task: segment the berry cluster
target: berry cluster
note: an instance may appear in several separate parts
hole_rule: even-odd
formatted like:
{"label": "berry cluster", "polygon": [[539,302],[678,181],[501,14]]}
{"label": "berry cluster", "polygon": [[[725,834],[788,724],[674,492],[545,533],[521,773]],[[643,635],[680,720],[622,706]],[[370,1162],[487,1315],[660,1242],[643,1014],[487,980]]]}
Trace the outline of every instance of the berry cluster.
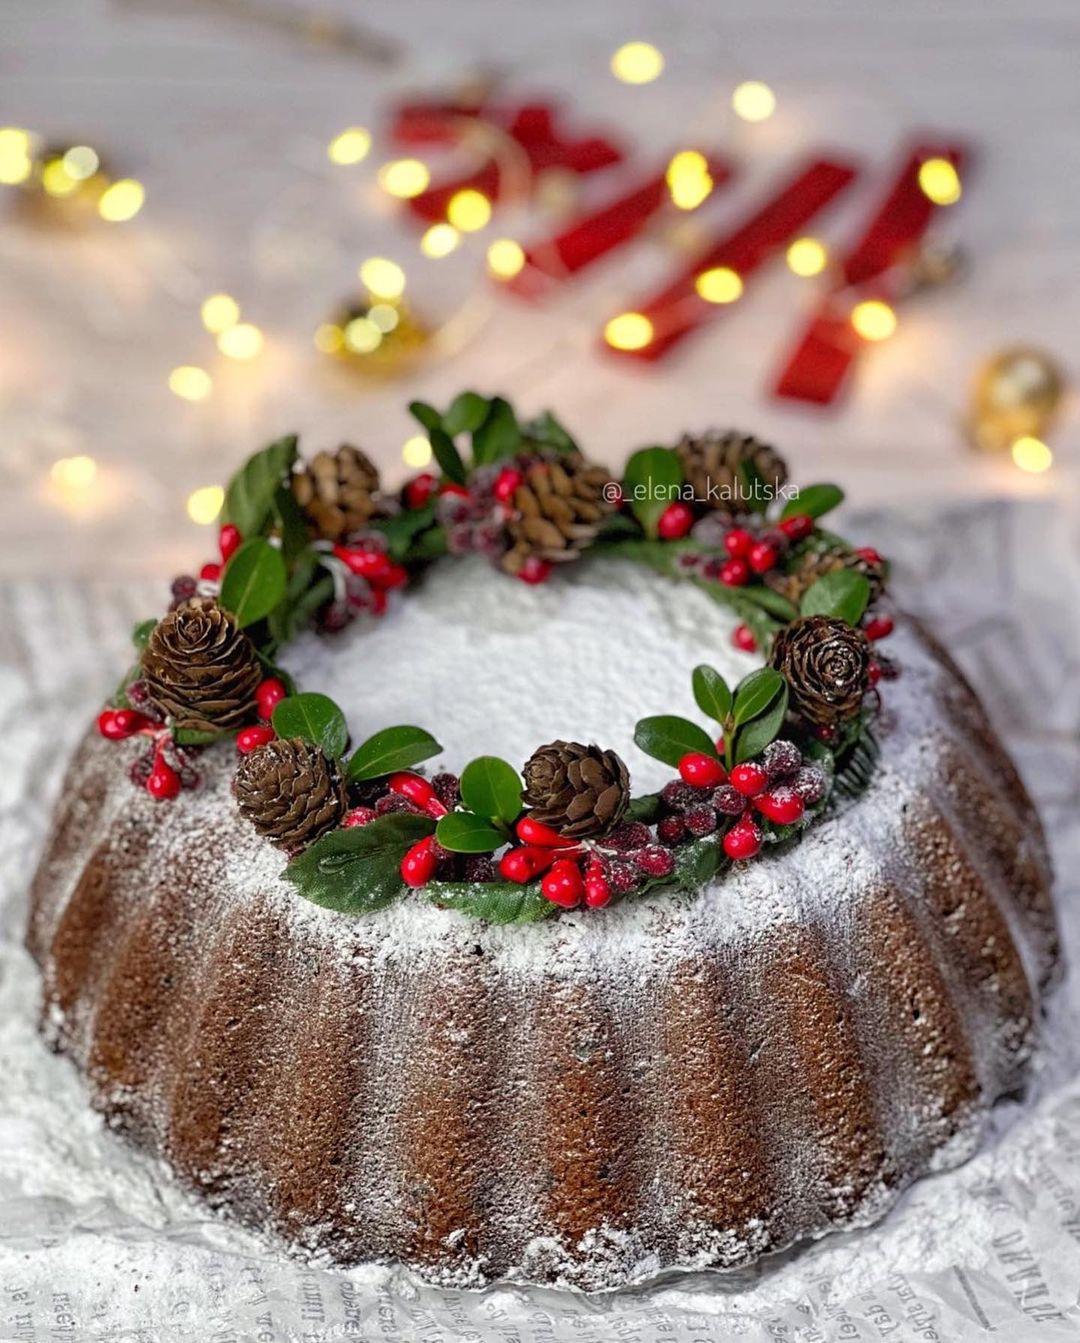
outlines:
{"label": "berry cluster", "polygon": [[[506,525],[513,512],[513,497],[526,478],[522,468],[526,459],[516,459],[507,464],[477,468],[471,474],[468,488],[451,483],[444,484],[439,490],[436,517],[445,529],[448,550],[453,554],[477,553],[496,563],[506,550],[508,541]],[[552,571],[552,564],[536,555],[529,555],[516,576],[533,586],[545,581]]]}
{"label": "berry cluster", "polygon": [[[98,732],[108,740],[116,742],[140,735],[147,739],[146,749],[131,763],[130,776],[135,785],[144,788],[157,802],[174,799],[183,788],[192,789],[198,786],[199,776],[193,764],[198,749],[182,747],[174,741],[171,731],[165,727],[153,706],[146,702],[144,708],[107,708],[100,713],[97,720]],[[126,689],[129,700],[138,703],[141,698],[141,683],[135,682]]]}
{"label": "berry cluster", "polygon": [[409,574],[403,566],[394,562],[388,552],[388,541],[381,532],[373,531],[351,536],[343,543],[333,545],[332,554],[341,564],[334,572],[335,590],[333,599],[319,610],[317,617],[318,628],[327,633],[338,633],[361,615],[381,616],[386,610],[389,592],[407,585]]}

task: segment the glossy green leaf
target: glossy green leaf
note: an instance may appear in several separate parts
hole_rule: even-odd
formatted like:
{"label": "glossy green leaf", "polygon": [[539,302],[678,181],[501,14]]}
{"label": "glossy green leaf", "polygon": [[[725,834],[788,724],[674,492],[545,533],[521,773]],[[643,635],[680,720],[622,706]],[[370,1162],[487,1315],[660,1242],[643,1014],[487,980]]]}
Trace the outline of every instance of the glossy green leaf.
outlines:
{"label": "glossy green leaf", "polygon": [[453,438],[462,433],[472,433],[482,425],[489,412],[490,401],[474,392],[466,391],[456,397],[442,419],[442,429]]}
{"label": "glossy green leaf", "polygon": [[502,881],[486,882],[450,882],[432,881],[422,888],[421,895],[433,905],[454,910],[493,924],[517,924],[538,922],[558,914],[558,907],[542,895],[539,883],[520,884]]}
{"label": "glossy green leaf", "polygon": [[478,466],[495,463],[520,451],[522,440],[522,433],[513,409],[505,399],[496,396],[488,405],[484,420],[473,433],[472,439],[474,464]]}
{"label": "glossy green leaf", "polygon": [[367,913],[387,905],[407,891],[399,872],[402,860],[411,847],[434,831],[435,823],[430,817],[409,813],[390,813],[361,826],[333,830],[314,842],[304,853],[290,862],[282,874],[304,898],[322,907],[353,914]]}
{"label": "glossy green leaf", "polygon": [[523,786],[521,778],[511,765],[498,757],[482,756],[471,761],[462,772],[460,786],[462,801],[471,811],[484,818],[513,822],[520,815]]}
{"label": "glossy green leaf", "polygon": [[639,720],[635,729],[634,740],[638,747],[648,755],[676,768],[687,753],[701,753],[716,759],[717,754],[714,742],[702,728],[686,719],[676,716],[655,716]]}
{"label": "glossy green leaf", "polygon": [[298,440],[296,435],[288,435],[274,442],[249,458],[231,479],[226,489],[221,520],[235,525],[245,540],[253,539],[262,533],[272,511],[276,492],[288,475],[296,458]]}
{"label": "glossy green leaf", "polygon": [[804,594],[800,606],[800,613],[805,616],[824,615],[839,619],[853,626],[858,624],[869,602],[871,588],[868,579],[857,571],[848,569],[838,569],[826,574],[815,582]]}
{"label": "glossy green leaf", "polygon": [[786,690],[786,683],[780,673],[771,668],[760,668],[751,673],[735,688],[732,714],[736,727],[757,717],[768,709],[779,695]]}
{"label": "glossy green leaf", "polygon": [[472,812],[451,812],[439,819],[436,829],[436,838],[443,847],[454,852],[469,853],[491,853],[506,843],[506,835],[492,825],[490,821]]}
{"label": "glossy green leaf", "polygon": [[285,739],[300,738],[311,742],[318,746],[329,759],[338,759],[344,754],[348,741],[348,730],[344,715],[334,701],[327,696],[316,692],[306,692],[284,698],[275,708],[272,717],[272,725],[278,736]]}
{"label": "glossy green leaf", "polygon": [[738,730],[735,742],[734,761],[738,763],[752,759],[758,755],[775,739],[784,723],[789,695],[787,684],[781,679],[779,692],[763,711],[748,721]]}
{"label": "glossy green leaf", "polygon": [[565,454],[578,452],[578,446],[574,439],[550,411],[544,411],[521,427],[524,436],[532,442]]}
{"label": "glossy green leaf", "polygon": [[435,459],[443,473],[450,481],[463,486],[467,483],[467,474],[464,463],[451,437],[442,428],[434,427],[429,430],[429,438]]}
{"label": "glossy green leaf", "polygon": [[819,483],[800,489],[798,495],[788,500],[781,514],[781,520],[794,516],[808,516],[816,519],[830,512],[843,502],[844,493],[840,487],[830,483]]}
{"label": "glossy green leaf", "polygon": [[222,577],[219,601],[222,607],[232,613],[242,628],[253,624],[269,615],[285,597],[287,588],[287,570],[281,551],[264,539],[256,538],[242,543],[227,563]]}
{"label": "glossy green leaf", "polygon": [[730,712],[732,705],[732,694],[724,678],[712,667],[702,664],[695,668],[692,674],[692,684],[695,701],[703,713],[722,725]]}
{"label": "glossy green leaf", "polygon": [[136,650],[141,653],[146,648],[150,635],[158,623],[158,618],[149,618],[136,624],[132,631],[132,642]]}
{"label": "glossy green leaf", "polygon": [[442,748],[432,735],[422,728],[409,725],[400,725],[386,728],[372,735],[355,750],[349,759],[346,772],[351,781],[370,780],[401,770],[406,770],[441,752]]}
{"label": "glossy green leaf", "polygon": [[654,447],[639,450],[632,455],[626,465],[623,481],[623,494],[626,502],[648,536],[655,537],[658,519],[670,503],[678,500],[684,478],[681,464],[673,449]]}
{"label": "glossy green leaf", "polygon": [[427,403],[417,400],[409,404],[409,412],[422,426],[427,431],[442,427],[442,417],[434,407]]}

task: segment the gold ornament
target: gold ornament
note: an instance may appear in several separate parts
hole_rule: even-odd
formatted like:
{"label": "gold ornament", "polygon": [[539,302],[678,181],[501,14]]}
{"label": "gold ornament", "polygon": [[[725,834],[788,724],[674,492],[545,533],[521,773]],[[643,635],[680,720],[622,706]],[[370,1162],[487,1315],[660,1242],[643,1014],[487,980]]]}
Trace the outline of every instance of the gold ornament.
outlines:
{"label": "gold ornament", "polygon": [[85,143],[47,144],[32,132],[8,127],[0,129],[0,184],[19,188],[19,206],[33,223],[71,225],[96,217],[111,223],[123,222],[135,216],[142,207],[144,196],[143,186],[133,179],[114,180],[107,164],[95,148]]}
{"label": "gold ornament", "polygon": [[431,331],[417,319],[403,298],[389,299],[368,294],[367,298],[345,304],[315,332],[315,344],[319,351],[371,376],[396,376],[407,370],[424,350],[431,338]]}
{"label": "gold ornament", "polygon": [[985,362],[977,371],[972,393],[967,431],[974,446],[987,451],[1006,451],[1021,437],[1042,437],[1058,413],[1065,389],[1065,377],[1059,365],[1050,355],[1034,347],[1018,346],[1005,349]]}

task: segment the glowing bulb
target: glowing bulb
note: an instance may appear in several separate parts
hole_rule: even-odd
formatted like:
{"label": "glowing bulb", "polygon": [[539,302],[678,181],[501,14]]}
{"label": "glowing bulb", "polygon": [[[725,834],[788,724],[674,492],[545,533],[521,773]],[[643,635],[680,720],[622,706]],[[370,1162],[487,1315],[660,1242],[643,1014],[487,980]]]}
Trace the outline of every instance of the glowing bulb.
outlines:
{"label": "glowing bulb", "polygon": [[775,95],[769,86],[759,81],[745,81],[737,86],[732,95],[732,106],[737,116],[749,122],[759,122],[765,120],[773,114],[776,106]]}
{"label": "glowing bulb", "polygon": [[42,186],[47,194],[55,198],[63,198],[72,194],[78,187],[78,181],[68,173],[62,159],[54,159],[45,164],[42,170],[41,178]]}
{"label": "glowing bulb", "polygon": [[380,303],[371,306],[367,315],[368,319],[384,334],[391,332],[399,325],[400,315],[397,309],[389,304]]}
{"label": "glowing bulb", "polygon": [[170,391],[180,399],[196,402],[206,399],[212,391],[213,384],[210,375],[203,369],[197,366],[177,366],[169,375],[168,384]]}
{"label": "glowing bulb", "polygon": [[1014,442],[1011,449],[1012,459],[1018,468],[1028,473],[1037,474],[1047,471],[1053,463],[1053,454],[1049,447],[1039,439],[1025,435]]}
{"label": "glowing bulb", "polygon": [[487,197],[480,192],[472,189],[464,189],[454,194],[447,207],[447,217],[451,225],[462,232],[472,232],[482,230],[490,220],[492,212],[491,204]]}
{"label": "glowing bulb", "polygon": [[610,65],[613,75],[622,82],[630,84],[644,84],[658,79],[664,68],[664,59],[662,53],[652,44],[641,41],[635,41],[623,45],[611,56]]}
{"label": "glowing bulb", "polygon": [[743,292],[743,280],[732,268],[722,266],[709,269],[698,275],[695,284],[696,291],[701,298],[710,303],[725,304],[736,301]]}
{"label": "glowing bulb", "polygon": [[80,145],[69,148],[64,155],[62,161],[65,170],[69,176],[77,181],[82,181],[90,178],[97,172],[100,165],[99,157],[95,150],[89,146]]}
{"label": "glowing bulb", "polygon": [[383,333],[375,323],[366,317],[359,317],[346,324],[343,334],[345,347],[354,353],[365,354],[374,351],[382,341]]}
{"label": "glowing bulb", "polygon": [[428,228],[421,238],[420,247],[423,254],[431,258],[441,258],[450,254],[460,245],[461,237],[457,229],[447,223],[438,223]]}
{"label": "glowing bulb", "polygon": [[879,300],[865,300],[855,305],[851,313],[851,324],[859,336],[868,341],[877,342],[888,338],[896,331],[897,319],[892,307]]}
{"label": "glowing bulb", "polygon": [[700,205],[712,191],[714,183],[708,169],[708,162],[700,152],[686,149],[675,154],[669,163],[666,172],[666,179],[673,203],[680,209],[693,209]]}
{"label": "glowing bulb", "polygon": [[126,222],[139,213],[145,201],[145,190],[139,182],[133,179],[121,179],[107,188],[98,202],[98,210],[101,217],[108,222]]}
{"label": "glowing bulb", "polygon": [[792,241],[787,250],[786,257],[789,268],[795,275],[806,278],[816,276],[824,270],[828,260],[826,248],[817,240],[808,236]]}
{"label": "glowing bulb", "polygon": [[406,278],[404,270],[396,263],[388,259],[379,257],[372,257],[365,260],[359,268],[359,278],[371,294],[379,298],[391,300],[400,298],[405,288]]}
{"label": "glowing bulb", "polygon": [[327,150],[328,156],[333,163],[344,166],[360,163],[369,153],[371,145],[371,134],[363,127],[351,127],[341,132],[331,140]]}
{"label": "glowing bulb", "polygon": [[396,197],[406,199],[418,196],[427,188],[430,180],[429,170],[421,161],[414,159],[401,159],[384,164],[380,169],[378,175],[379,184],[387,193]]}
{"label": "glowing bulb", "polygon": [[956,169],[952,163],[942,158],[931,158],[921,164],[918,173],[918,185],[928,199],[938,206],[947,206],[955,203],[960,199],[962,192],[961,182]]}
{"label": "glowing bulb", "polygon": [[92,457],[85,455],[78,455],[57,460],[50,468],[50,477],[54,485],[65,492],[75,492],[87,490],[95,481],[98,471],[97,463]]}
{"label": "glowing bulb", "polygon": [[240,308],[236,301],[229,295],[222,293],[217,293],[206,298],[201,305],[200,314],[203,325],[208,332],[217,335],[235,325],[240,319]]}
{"label": "glowing bulb", "polygon": [[611,347],[618,350],[634,351],[646,347],[652,340],[654,332],[652,322],[643,314],[635,312],[627,312],[610,319],[604,328],[604,338]]}
{"label": "glowing bulb", "polygon": [[224,502],[224,491],[219,485],[198,488],[189,495],[186,506],[189,519],[200,525],[211,525],[217,518]]}
{"label": "glowing bulb", "polygon": [[402,448],[402,457],[405,464],[411,468],[419,469],[425,467],[430,463],[432,456],[432,450],[429,440],[424,436],[419,435],[408,438]]}
{"label": "glowing bulb", "polygon": [[487,263],[492,274],[501,279],[511,279],[522,270],[526,259],[524,251],[517,242],[506,238],[493,241],[487,249]]}
{"label": "glowing bulb", "polygon": [[19,128],[3,126],[0,130],[0,185],[18,185],[27,180],[32,173],[31,140],[28,132]]}
{"label": "glowing bulb", "polygon": [[217,345],[222,354],[231,359],[242,362],[252,360],[258,356],[263,349],[264,341],[263,333],[258,327],[250,323],[239,323],[220,332],[217,337]]}
{"label": "glowing bulb", "polygon": [[314,344],[321,353],[334,354],[339,353],[342,348],[344,339],[341,327],[332,323],[324,323],[317,328],[314,334]]}

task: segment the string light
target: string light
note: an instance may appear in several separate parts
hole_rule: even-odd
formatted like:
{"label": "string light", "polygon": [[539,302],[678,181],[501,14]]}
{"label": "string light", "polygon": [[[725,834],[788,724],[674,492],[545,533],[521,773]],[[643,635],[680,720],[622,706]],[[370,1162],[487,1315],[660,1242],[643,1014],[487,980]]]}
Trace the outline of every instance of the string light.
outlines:
{"label": "string light", "polygon": [[145,191],[142,185],[134,179],[120,179],[106,189],[98,202],[98,211],[102,219],[108,222],[126,222],[139,213],[145,201]]}
{"label": "string light", "polygon": [[720,266],[710,269],[698,275],[694,285],[698,294],[706,302],[718,304],[727,304],[735,301],[743,294],[743,280],[732,268]]}
{"label": "string light", "polygon": [[454,194],[447,207],[447,219],[452,226],[461,232],[474,232],[483,229],[490,222],[492,211],[491,203],[484,194],[473,189],[464,189]]}
{"label": "string light", "polygon": [[424,255],[435,259],[445,257],[454,251],[461,244],[461,236],[457,229],[448,223],[439,223],[433,225],[426,230],[421,239],[420,248]]}
{"label": "string light", "polygon": [[224,501],[224,490],[218,485],[199,487],[189,495],[186,507],[188,517],[198,525],[210,525],[218,518]]}
{"label": "string light", "polygon": [[240,309],[238,303],[226,293],[217,293],[209,296],[201,303],[200,314],[203,325],[208,332],[217,335],[238,323],[240,316]]}
{"label": "string light", "polygon": [[745,81],[737,86],[732,95],[732,107],[738,117],[749,122],[760,122],[769,118],[775,110],[776,98],[771,88],[761,81]]}
{"label": "string light", "polygon": [[330,354],[336,354],[341,351],[344,341],[343,332],[340,326],[334,323],[323,323],[316,330],[313,337],[315,346],[321,353]]}
{"label": "string light", "polygon": [[517,275],[524,266],[526,258],[523,248],[515,241],[505,238],[493,241],[487,249],[487,263],[492,274],[501,279],[508,280]]}
{"label": "string light", "polygon": [[666,172],[666,181],[674,204],[681,209],[695,209],[706,199],[713,189],[714,183],[708,169],[708,162],[700,152],[686,149],[675,154],[669,163]]}
{"label": "string light", "polygon": [[26,181],[31,175],[33,168],[31,153],[31,138],[28,132],[20,128],[12,127],[0,127],[0,185],[18,185]]}
{"label": "string light", "polygon": [[395,197],[407,199],[420,195],[427,187],[430,181],[430,172],[424,163],[416,159],[403,159],[389,162],[383,165],[378,171],[378,181],[383,190]]}
{"label": "string light", "polygon": [[920,188],[930,201],[939,206],[950,206],[960,199],[962,192],[961,182],[956,169],[951,162],[943,158],[931,158],[921,164],[918,173],[918,182]]}
{"label": "string light", "polygon": [[366,315],[349,321],[343,330],[344,346],[353,353],[362,354],[372,353],[382,341],[383,333],[375,323]]}
{"label": "string light", "polygon": [[400,298],[405,289],[406,281],[405,271],[396,263],[383,257],[372,257],[365,260],[359,268],[359,278],[371,294],[381,299],[394,300]]}
{"label": "string light", "polygon": [[402,458],[405,464],[411,468],[418,469],[424,468],[430,463],[432,456],[432,451],[430,442],[425,436],[418,435],[408,438],[402,448]]}
{"label": "string light", "polygon": [[638,85],[651,82],[658,78],[664,69],[664,58],[661,52],[652,44],[642,41],[634,41],[625,44],[615,51],[610,60],[610,67],[613,75],[621,82]]}
{"label": "string light", "polygon": [[353,165],[362,161],[368,155],[371,145],[371,134],[363,127],[350,127],[333,138],[329,144],[327,151],[329,159],[334,163],[343,166]]}
{"label": "string light", "polygon": [[62,164],[68,176],[76,181],[83,181],[92,177],[98,170],[100,166],[100,158],[94,149],[84,144],[70,147],[63,155]]}
{"label": "string light", "polygon": [[787,249],[786,256],[788,267],[795,275],[805,278],[815,277],[825,269],[828,259],[827,252],[822,243],[812,237],[803,237],[792,242]]}
{"label": "string light", "polygon": [[851,313],[851,324],[858,335],[867,341],[876,342],[889,338],[896,331],[897,321],[895,313],[889,305],[879,300],[866,300],[856,304]]}
{"label": "string light", "polygon": [[1040,440],[1031,436],[1024,436],[1016,440],[1011,446],[1011,456],[1016,466],[1027,473],[1040,474],[1048,470],[1053,465],[1053,455],[1051,449]]}
{"label": "string light", "polygon": [[195,402],[203,401],[211,394],[213,386],[212,379],[207,371],[197,366],[179,366],[171,371],[168,380],[169,390],[180,399]]}
{"label": "string light", "polygon": [[50,469],[50,479],[57,488],[66,493],[85,492],[94,482],[98,473],[98,465],[92,457],[80,454],[75,456],[60,459],[53,463]]}
{"label": "string light", "polygon": [[250,323],[239,323],[220,332],[217,337],[217,345],[222,354],[231,359],[242,362],[253,360],[261,353],[264,345],[263,333],[258,327]]}
{"label": "string light", "polygon": [[604,338],[611,347],[617,350],[633,351],[645,348],[652,341],[654,332],[653,325],[649,318],[643,314],[635,312],[626,312],[610,319],[604,328]]}

